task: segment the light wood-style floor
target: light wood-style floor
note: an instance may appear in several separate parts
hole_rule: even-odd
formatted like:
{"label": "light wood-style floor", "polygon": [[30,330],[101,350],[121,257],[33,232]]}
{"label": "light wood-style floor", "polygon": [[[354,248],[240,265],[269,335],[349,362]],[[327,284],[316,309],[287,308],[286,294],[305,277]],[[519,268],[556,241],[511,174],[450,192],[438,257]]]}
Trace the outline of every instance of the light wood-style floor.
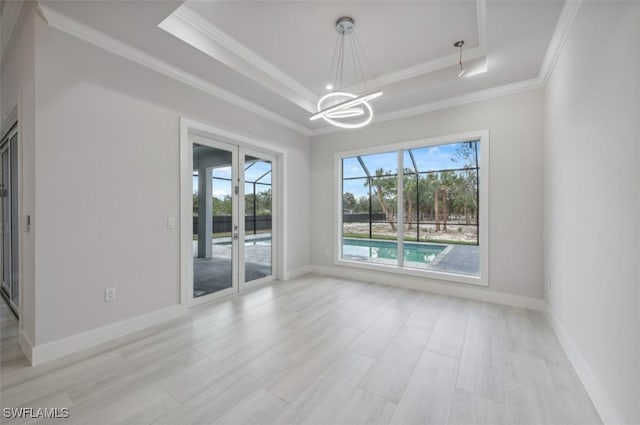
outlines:
{"label": "light wood-style floor", "polygon": [[188,316],[67,358],[31,368],[18,352],[10,315],[2,313],[1,407],[69,407],[70,418],[54,421],[65,424],[493,424],[585,424],[602,423],[543,315],[537,312],[384,286],[307,274],[304,278],[267,286],[193,309]]}

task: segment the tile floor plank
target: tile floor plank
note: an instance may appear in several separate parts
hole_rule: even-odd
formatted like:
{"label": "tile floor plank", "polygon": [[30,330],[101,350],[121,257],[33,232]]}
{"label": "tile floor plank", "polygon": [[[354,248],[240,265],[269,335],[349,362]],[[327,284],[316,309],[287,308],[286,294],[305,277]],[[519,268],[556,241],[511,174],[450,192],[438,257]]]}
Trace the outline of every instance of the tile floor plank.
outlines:
{"label": "tile floor plank", "polygon": [[[69,407],[70,417],[64,424],[209,424],[414,424],[602,424],[599,416],[545,317],[538,312],[399,288],[311,274],[285,282],[277,282],[192,308],[186,316],[36,367],[29,367],[17,344],[17,321],[0,300],[0,396],[3,407]],[[11,425],[48,422],[30,419],[2,420]]]}
{"label": "tile floor plank", "polygon": [[448,356],[425,351],[422,355],[392,418],[391,424],[405,425],[430,424],[444,424],[448,422],[451,408],[454,397],[458,365],[458,361]]}
{"label": "tile floor plank", "polygon": [[401,311],[389,308],[348,348],[351,350],[375,359],[381,354],[405,322],[408,316]]}

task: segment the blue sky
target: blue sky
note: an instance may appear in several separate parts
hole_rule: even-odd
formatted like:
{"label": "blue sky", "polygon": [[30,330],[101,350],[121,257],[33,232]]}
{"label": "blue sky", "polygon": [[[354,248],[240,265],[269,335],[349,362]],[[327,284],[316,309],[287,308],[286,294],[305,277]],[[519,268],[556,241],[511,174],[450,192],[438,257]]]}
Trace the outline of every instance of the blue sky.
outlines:
{"label": "blue sky", "polygon": [[[245,167],[245,181],[252,182],[259,178],[272,169],[270,162],[259,161],[252,164],[247,163]],[[213,189],[212,187],[213,196],[221,199],[228,195],[230,195],[232,190],[232,185],[230,181],[213,179]],[[214,178],[215,177],[226,179],[231,179],[232,174],[232,170],[230,166],[226,167],[215,168],[212,173]],[[271,184],[271,172],[260,179],[259,183]],[[194,194],[198,192],[198,177],[194,175],[192,185]],[[260,190],[264,190],[266,186],[262,186],[257,189]],[[193,174],[197,174],[196,170]]]}
{"label": "blue sky", "polygon": [[[460,143],[440,145],[416,149],[412,149],[415,161],[420,172],[429,171],[458,168],[464,165],[453,161],[454,154]],[[366,166],[371,174],[375,174],[376,169],[381,168],[394,174],[397,172],[397,151],[392,152],[360,156]],[[345,178],[356,177],[366,177],[366,173],[362,168],[356,156],[343,159],[343,175]],[[368,190],[364,185],[364,180],[345,180],[343,183],[343,191],[352,193],[357,197],[368,195]],[[404,151],[404,157],[403,161],[404,167],[413,169],[413,165],[408,151]]]}

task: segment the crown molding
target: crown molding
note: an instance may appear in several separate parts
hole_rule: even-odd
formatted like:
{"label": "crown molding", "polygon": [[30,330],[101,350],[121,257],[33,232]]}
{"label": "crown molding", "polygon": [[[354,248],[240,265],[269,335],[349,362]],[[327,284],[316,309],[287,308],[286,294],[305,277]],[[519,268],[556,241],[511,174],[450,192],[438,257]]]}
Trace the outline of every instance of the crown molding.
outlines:
{"label": "crown molding", "polygon": [[309,112],[315,111],[315,100],[317,95],[268,61],[214,25],[183,4],[157,26],[162,29],[224,64],[269,89],[305,110]]}
{"label": "crown molding", "polygon": [[[362,83],[371,89],[382,89],[386,86],[414,78],[452,66],[457,65],[459,61],[459,57],[457,53],[420,64],[375,78]],[[476,0],[476,11],[478,38],[478,46],[464,51],[465,61],[470,61],[481,58],[486,58],[487,53],[486,46],[486,0]],[[354,89],[356,87],[348,87],[347,91]]]}
{"label": "crown molding", "polygon": [[392,112],[380,115],[375,122],[383,122],[434,111],[481,101],[492,99],[498,97],[520,93],[525,91],[534,90],[543,87],[543,85],[539,78],[534,78],[487,89],[438,101],[415,107]]}
{"label": "crown molding", "polygon": [[[520,93],[526,91],[538,89],[543,87],[542,81],[537,77],[532,79],[521,81],[487,89],[459,96],[428,103],[413,107],[382,114],[373,119],[372,124],[376,124],[422,114],[435,111],[477,102],[491,99],[502,96]],[[335,127],[324,127],[319,129],[313,130],[311,136],[332,133],[345,130]]]}
{"label": "crown molding", "polygon": [[[315,112],[318,95],[265,59],[183,4],[164,20],[159,27],[215,59],[221,62],[309,112]],[[405,69],[380,76],[364,82],[367,87],[380,88],[458,64],[458,54],[453,54],[416,65]],[[464,51],[466,61],[486,57],[486,0],[476,0],[476,13],[478,36],[478,46]]]}
{"label": "crown molding", "polygon": [[539,77],[545,86],[561,53],[579,8],[583,0],[566,0],[557,22],[555,29],[546,53],[539,73]]}
{"label": "crown molding", "polygon": [[[38,8],[49,25],[59,30],[109,51],[235,105],[307,136],[315,136],[344,130],[333,127],[314,129],[301,125],[203,79],[165,62],[138,49],[39,4]],[[536,78],[508,84],[380,115],[374,119],[374,124],[508,95],[544,87],[562,50],[582,0],[567,0],[561,12],[539,73]],[[227,50],[231,50],[240,58],[270,72],[262,74],[275,81],[292,87],[299,85],[294,91],[299,95],[306,90],[308,95],[313,93],[274,66],[209,23],[192,11],[186,12],[182,10],[179,14],[181,20],[201,33],[206,30],[208,37]],[[375,82],[387,85],[450,66],[452,58],[457,64],[457,55],[437,59],[404,70],[377,78]],[[486,55],[486,0],[476,0],[479,42],[478,46],[464,52],[469,61]],[[283,96],[282,90],[273,90],[279,95],[291,100],[291,95]]]}
{"label": "crown molding", "polygon": [[[566,0],[557,22],[555,29],[537,77],[532,79],[522,81],[475,92],[451,98],[433,102],[380,115],[373,120],[373,124],[430,112],[438,110],[485,100],[497,97],[545,87],[564,46],[579,8],[584,0]],[[480,15],[486,16],[486,3],[482,0],[478,0],[478,28],[481,35],[481,26],[486,29],[486,18],[481,20]],[[333,133],[345,130],[334,127],[325,127],[311,131],[311,136]],[[479,11],[482,6],[483,12]]]}
{"label": "crown molding", "polygon": [[300,125],[286,118],[218,86],[155,57],[143,51],[83,24],[53,10],[39,2],[38,6],[48,25],[65,33],[87,42],[171,78],[181,82],[201,91],[219,98],[234,105],[305,135],[309,136],[311,132],[308,128]]}
{"label": "crown molding", "polygon": [[[362,84],[370,88],[370,90],[379,89],[384,89],[384,87],[407,80],[459,64],[459,57],[457,53],[430,61],[408,68],[381,76],[367,81]],[[478,46],[464,51],[465,61],[471,61],[477,59],[486,57],[486,53],[483,47]],[[349,87],[345,90],[349,91],[355,88],[355,87]]]}
{"label": "crown molding", "polygon": [[6,1],[2,3],[0,21],[1,25],[0,26],[0,63],[3,58],[20,16],[24,2],[20,1],[16,2]]}
{"label": "crown molding", "polygon": [[[457,53],[429,61],[401,70],[394,72],[361,83],[370,89],[382,89],[386,86],[410,79],[419,77],[426,74],[453,66],[458,64],[460,56]],[[478,46],[464,51],[465,61],[470,61],[481,58],[486,58],[487,53],[486,46],[486,0],[476,0],[476,14],[478,38]],[[350,86],[347,91],[356,88]]]}

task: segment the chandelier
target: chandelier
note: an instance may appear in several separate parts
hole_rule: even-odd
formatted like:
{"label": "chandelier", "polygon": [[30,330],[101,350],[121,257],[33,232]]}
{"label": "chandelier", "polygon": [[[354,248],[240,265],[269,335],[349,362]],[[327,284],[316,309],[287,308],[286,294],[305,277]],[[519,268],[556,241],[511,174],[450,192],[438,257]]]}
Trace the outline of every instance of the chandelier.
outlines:
{"label": "chandelier", "polygon": [[[354,30],[356,22],[350,17],[342,17],[336,21],[335,28],[338,34],[331,63],[329,83],[325,87],[330,91],[319,99],[317,105],[317,112],[310,117],[311,122],[321,118],[328,123],[337,127],[348,129],[361,128],[370,123],[374,114],[370,102],[383,94],[381,90],[367,92],[365,88],[367,79],[373,80],[374,76],[371,67]],[[349,83],[345,78],[345,67],[353,70],[354,83],[350,89],[344,86]],[[352,56],[350,62],[344,58],[348,55]],[[365,67],[369,74],[365,74]]]}

